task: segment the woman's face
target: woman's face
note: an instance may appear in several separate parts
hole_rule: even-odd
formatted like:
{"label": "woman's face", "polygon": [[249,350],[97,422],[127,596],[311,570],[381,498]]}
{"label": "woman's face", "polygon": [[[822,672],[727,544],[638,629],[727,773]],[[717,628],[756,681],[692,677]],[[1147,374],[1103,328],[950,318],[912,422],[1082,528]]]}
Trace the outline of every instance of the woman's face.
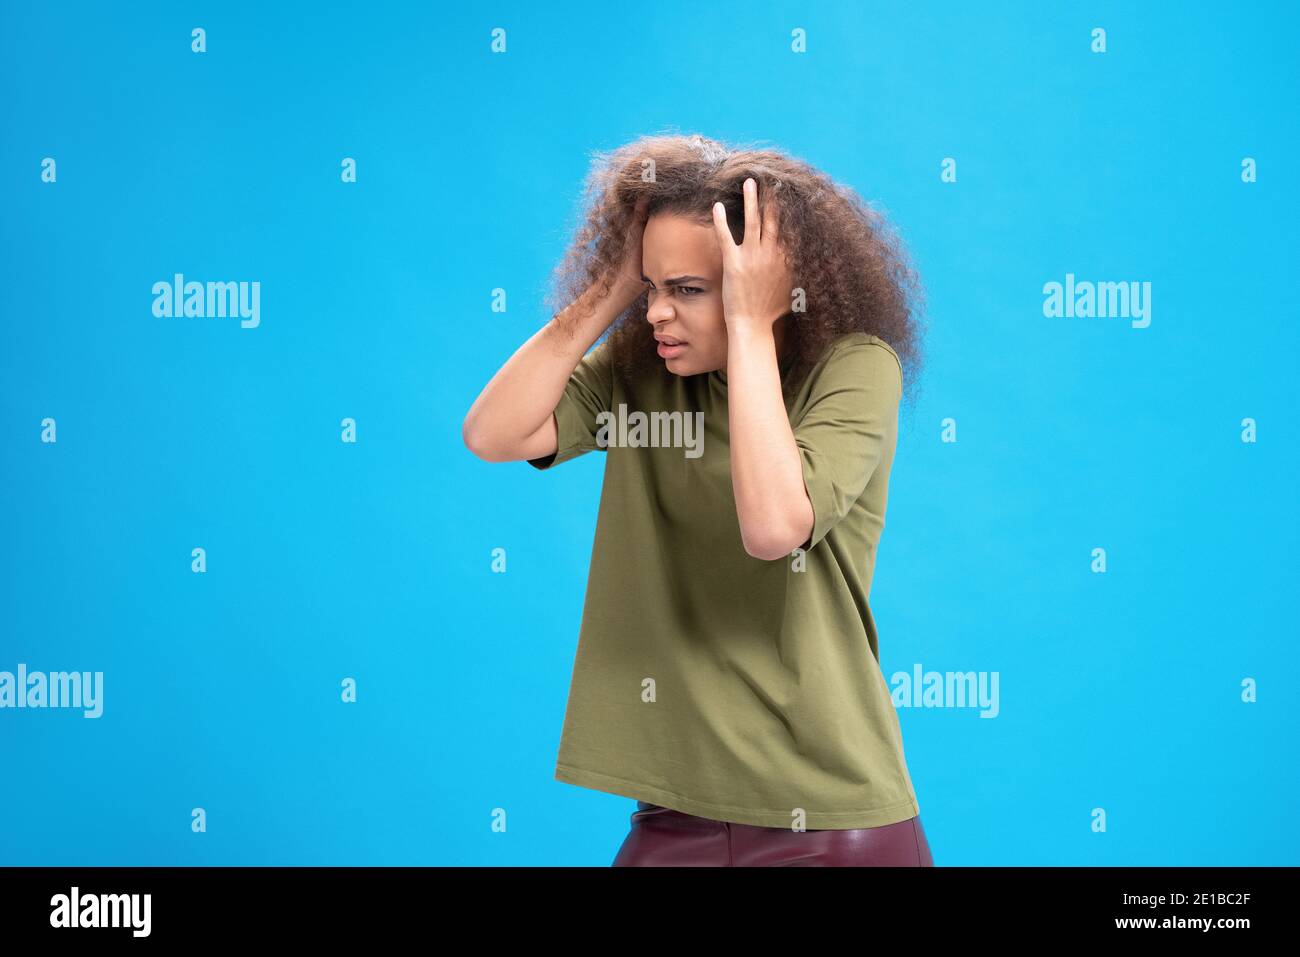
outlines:
{"label": "woman's face", "polygon": [[642,248],[643,277],[649,284],[647,318],[653,328],[659,354],[669,371],[682,377],[726,368],[728,343],[722,299],[722,256],[714,228],[675,214],[655,214],[648,219],[644,230]]}

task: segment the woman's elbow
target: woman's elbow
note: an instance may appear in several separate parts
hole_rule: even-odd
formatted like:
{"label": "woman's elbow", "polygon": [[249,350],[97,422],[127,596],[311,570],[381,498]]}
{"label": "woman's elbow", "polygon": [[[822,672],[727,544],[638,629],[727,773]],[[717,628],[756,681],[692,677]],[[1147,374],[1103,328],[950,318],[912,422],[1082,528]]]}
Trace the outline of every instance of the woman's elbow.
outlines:
{"label": "woman's elbow", "polygon": [[756,559],[764,561],[773,561],[789,556],[804,539],[797,539],[789,535],[780,535],[767,532],[748,534],[742,534],[742,542],[747,554]]}
{"label": "woman's elbow", "polygon": [[462,425],[462,439],[467,449],[478,458],[487,462],[496,462],[503,461],[501,450],[495,447],[483,430],[474,423],[472,416],[467,416]]}

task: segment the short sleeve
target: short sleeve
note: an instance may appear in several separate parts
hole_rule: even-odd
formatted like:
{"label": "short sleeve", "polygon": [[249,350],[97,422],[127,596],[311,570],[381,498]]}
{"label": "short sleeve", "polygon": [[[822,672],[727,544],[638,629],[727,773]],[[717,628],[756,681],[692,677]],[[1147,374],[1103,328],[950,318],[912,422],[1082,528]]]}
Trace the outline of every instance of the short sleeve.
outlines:
{"label": "short sleeve", "polygon": [[896,439],[902,384],[901,366],[894,351],[878,338],[857,335],[846,341],[833,345],[831,355],[810,373],[815,377],[805,413],[792,431],[800,452],[805,485],[815,515],[811,537],[802,547],[807,550],[816,546],[849,511],[865,489],[886,450]]}
{"label": "short sleeve", "polygon": [[543,470],[598,448],[596,437],[598,429],[597,416],[610,410],[612,399],[611,357],[607,340],[598,344],[585,355],[571,374],[554,412],[557,430],[557,451],[548,456],[527,460],[530,465]]}

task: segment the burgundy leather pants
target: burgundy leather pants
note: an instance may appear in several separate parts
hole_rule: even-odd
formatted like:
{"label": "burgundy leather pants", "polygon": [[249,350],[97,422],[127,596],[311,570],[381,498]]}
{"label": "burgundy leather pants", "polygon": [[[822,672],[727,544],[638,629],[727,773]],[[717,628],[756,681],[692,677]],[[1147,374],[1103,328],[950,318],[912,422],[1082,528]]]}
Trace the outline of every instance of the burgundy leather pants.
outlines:
{"label": "burgundy leather pants", "polygon": [[934,866],[931,854],[919,817],[892,824],[868,828],[794,831],[788,828],[766,827],[711,820],[638,800],[637,809],[631,814],[631,828],[611,866]]}

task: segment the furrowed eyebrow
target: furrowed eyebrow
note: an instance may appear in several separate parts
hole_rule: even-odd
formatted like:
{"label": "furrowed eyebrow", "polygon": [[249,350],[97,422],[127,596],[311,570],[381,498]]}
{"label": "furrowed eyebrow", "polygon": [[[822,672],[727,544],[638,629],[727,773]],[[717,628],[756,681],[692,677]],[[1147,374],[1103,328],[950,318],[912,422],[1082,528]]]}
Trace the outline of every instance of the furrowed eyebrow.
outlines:
{"label": "furrowed eyebrow", "polygon": [[[665,280],[665,286],[671,286],[693,283],[708,282],[707,278],[699,276],[687,275],[689,276],[674,277]],[[653,286],[653,281],[643,274],[642,277],[643,281],[651,283]]]}

